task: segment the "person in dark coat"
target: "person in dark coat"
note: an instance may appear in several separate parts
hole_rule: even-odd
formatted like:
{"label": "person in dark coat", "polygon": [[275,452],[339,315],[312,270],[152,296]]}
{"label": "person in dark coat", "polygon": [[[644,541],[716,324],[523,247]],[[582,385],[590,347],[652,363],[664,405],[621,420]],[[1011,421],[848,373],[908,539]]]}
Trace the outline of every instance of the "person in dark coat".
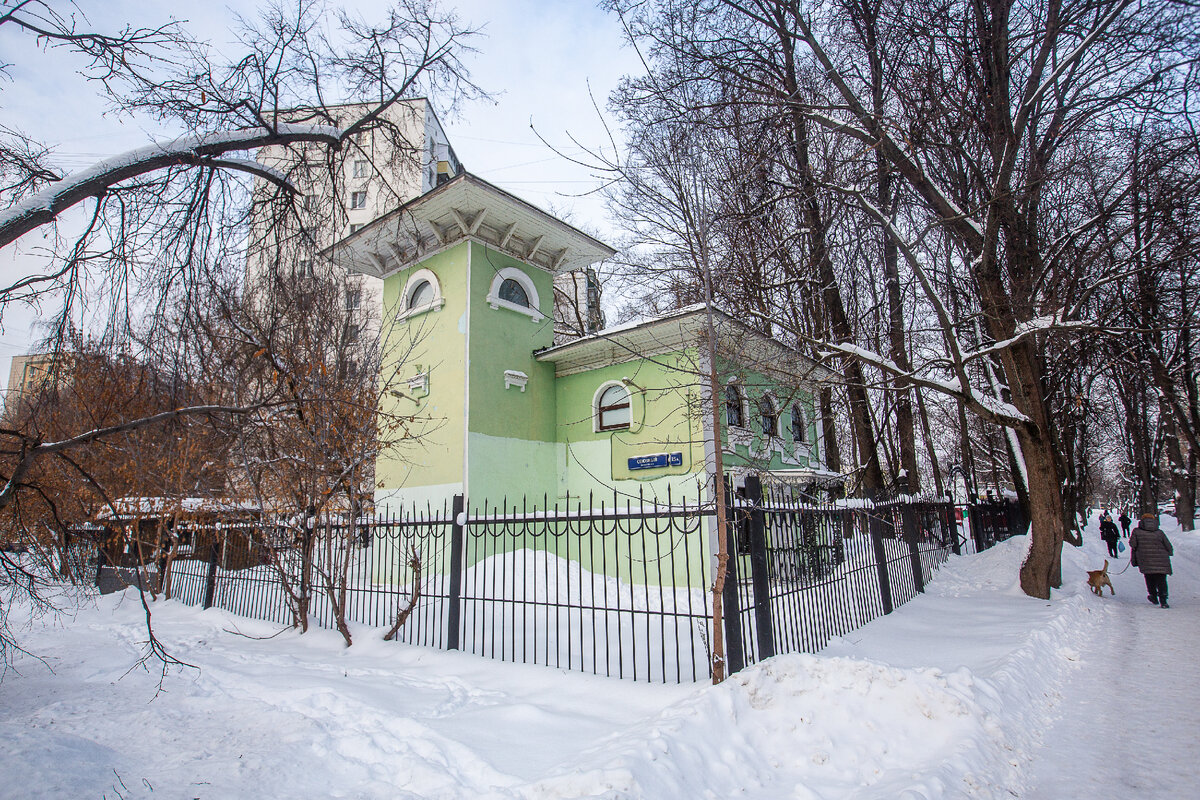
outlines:
{"label": "person in dark coat", "polygon": [[1120,535],[1116,524],[1106,512],[1102,517],[1100,523],[1100,534],[1107,546],[1109,556],[1115,559],[1119,556],[1117,545]]}
{"label": "person in dark coat", "polygon": [[1131,519],[1128,515],[1126,510],[1123,509],[1118,519],[1121,525],[1122,531],[1122,535],[1126,538],[1128,538],[1130,533],[1130,527]]}
{"label": "person in dark coat", "polygon": [[1131,564],[1138,567],[1144,577],[1148,592],[1148,601],[1169,609],[1167,599],[1168,592],[1167,577],[1172,571],[1170,558],[1173,554],[1173,547],[1164,533],[1160,530],[1158,517],[1150,513],[1142,515],[1138,526],[1132,531],[1129,542],[1131,554]]}

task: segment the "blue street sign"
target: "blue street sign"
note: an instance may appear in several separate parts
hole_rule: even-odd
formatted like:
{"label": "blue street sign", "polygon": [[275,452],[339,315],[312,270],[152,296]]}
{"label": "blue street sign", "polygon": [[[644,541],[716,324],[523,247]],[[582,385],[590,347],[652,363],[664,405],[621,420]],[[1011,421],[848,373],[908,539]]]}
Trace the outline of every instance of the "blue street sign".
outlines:
{"label": "blue street sign", "polygon": [[659,453],[628,458],[628,470],[639,470],[682,466],[683,460],[681,451],[672,453]]}

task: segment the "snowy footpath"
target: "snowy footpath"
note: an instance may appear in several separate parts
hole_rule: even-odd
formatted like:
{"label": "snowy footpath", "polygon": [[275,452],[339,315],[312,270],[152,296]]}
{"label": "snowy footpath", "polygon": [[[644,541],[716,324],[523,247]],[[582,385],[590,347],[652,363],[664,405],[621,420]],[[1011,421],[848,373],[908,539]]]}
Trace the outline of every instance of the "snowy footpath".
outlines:
{"label": "snowy footpath", "polygon": [[300,635],[222,613],[160,602],[153,607],[156,631],[172,655],[193,666],[160,673],[136,665],[145,640],[142,610],[135,593],[89,601],[74,617],[34,618],[22,604],[8,606],[10,623],[32,656],[19,656],[0,682],[0,798],[689,798],[867,798],[907,800],[962,797],[1109,800],[1194,797],[1200,772],[1200,688],[1196,668],[1200,645],[1200,534],[1183,534],[1164,516],[1176,552],[1170,611],[1150,606],[1136,568],[1116,576],[1127,560],[1111,565],[1117,595],[1097,598],[1086,591],[1083,574],[1105,558],[1092,523],[1084,549],[1066,549],[1063,588],[1049,603],[1024,597],[1015,582],[1025,542],[1021,537],[976,556],[952,558],[921,597],[813,655],[780,656],[746,670],[721,685],[650,686],[381,642],[381,631],[357,628],[355,646],[346,650],[332,631]]}

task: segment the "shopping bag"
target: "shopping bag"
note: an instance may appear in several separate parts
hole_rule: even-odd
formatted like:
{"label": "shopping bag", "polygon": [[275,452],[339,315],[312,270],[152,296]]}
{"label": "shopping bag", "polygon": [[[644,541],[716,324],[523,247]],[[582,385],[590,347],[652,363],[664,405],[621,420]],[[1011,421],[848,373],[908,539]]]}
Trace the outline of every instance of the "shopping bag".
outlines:
{"label": "shopping bag", "polygon": [[1118,551],[1119,553],[1123,553],[1125,551],[1126,547],[1125,543],[1122,541],[1118,541]]}

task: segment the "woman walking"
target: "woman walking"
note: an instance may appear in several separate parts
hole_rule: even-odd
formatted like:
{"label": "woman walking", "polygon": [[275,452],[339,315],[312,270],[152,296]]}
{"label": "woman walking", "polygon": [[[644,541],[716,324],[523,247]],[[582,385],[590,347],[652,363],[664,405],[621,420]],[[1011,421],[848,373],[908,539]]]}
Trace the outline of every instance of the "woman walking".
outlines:
{"label": "woman walking", "polygon": [[1158,517],[1150,512],[1142,515],[1138,526],[1132,531],[1129,542],[1131,553],[1131,564],[1137,566],[1142,573],[1148,590],[1148,600],[1164,609],[1169,608],[1167,600],[1168,591],[1167,578],[1172,572],[1170,558],[1173,554],[1173,546],[1159,527]]}
{"label": "woman walking", "polygon": [[1118,528],[1107,511],[1102,514],[1100,525],[1100,529],[1101,537],[1107,545],[1109,556],[1115,559],[1119,556],[1117,545],[1120,537]]}

